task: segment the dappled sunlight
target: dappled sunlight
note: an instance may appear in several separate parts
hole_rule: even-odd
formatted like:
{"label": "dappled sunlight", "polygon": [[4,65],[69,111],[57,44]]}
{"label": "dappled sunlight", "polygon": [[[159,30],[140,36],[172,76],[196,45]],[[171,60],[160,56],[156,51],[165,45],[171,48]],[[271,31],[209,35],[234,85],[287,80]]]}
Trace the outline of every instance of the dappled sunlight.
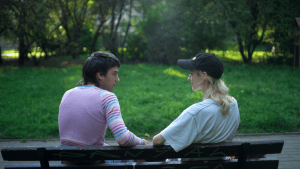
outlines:
{"label": "dappled sunlight", "polygon": [[167,68],[169,69],[165,69],[163,72],[167,74],[176,76],[181,77],[187,77],[187,76],[178,71],[175,70],[171,68]]}
{"label": "dappled sunlight", "polygon": [[10,53],[6,54],[2,54],[2,58],[18,58],[19,57],[19,53]]}
{"label": "dappled sunlight", "polygon": [[[234,61],[243,61],[242,57],[239,51],[237,50],[228,50],[224,51],[218,50],[211,50],[210,53],[213,53],[221,58],[222,58],[222,60],[226,59]],[[266,56],[271,56],[272,53],[271,52],[259,51],[254,51],[253,55],[252,57],[253,61],[257,62],[263,59],[265,59],[268,57]],[[208,52],[208,51],[209,50],[205,51]]]}
{"label": "dappled sunlight", "polygon": [[[19,51],[17,50],[12,49],[10,50],[3,50],[1,55],[3,59],[10,59],[15,58],[13,59],[19,58]],[[33,56],[38,57],[36,58],[43,57],[45,56],[45,53],[41,51],[41,50],[39,47],[37,51],[36,48],[32,48],[32,52],[30,52],[28,53],[28,57],[31,58]],[[56,53],[54,52],[48,52],[48,56],[54,55]]]}
{"label": "dappled sunlight", "polygon": [[218,50],[211,50],[210,53],[213,53],[221,58],[225,58],[230,60],[241,61],[242,61],[242,58],[239,51],[231,50],[224,51]]}
{"label": "dappled sunlight", "polygon": [[19,57],[19,53],[18,50],[11,49],[13,50],[3,50],[1,55],[3,59],[18,58]]}

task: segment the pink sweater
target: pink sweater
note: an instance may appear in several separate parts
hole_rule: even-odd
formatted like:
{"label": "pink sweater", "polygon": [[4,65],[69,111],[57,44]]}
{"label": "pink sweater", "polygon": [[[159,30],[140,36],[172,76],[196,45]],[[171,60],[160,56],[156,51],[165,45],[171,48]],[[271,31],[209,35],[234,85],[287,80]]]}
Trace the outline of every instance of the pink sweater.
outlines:
{"label": "pink sweater", "polygon": [[106,145],[104,144],[106,130],[108,125],[116,140],[120,145],[125,146],[129,146],[141,144],[143,143],[141,139],[128,130],[125,125],[121,115],[119,103],[116,95],[108,91],[98,88],[94,86],[82,86],[80,87],[76,87],[66,92],[63,97],[59,109],[59,113],[58,120],[60,136],[60,142],[64,144],[76,146],[101,145]]}

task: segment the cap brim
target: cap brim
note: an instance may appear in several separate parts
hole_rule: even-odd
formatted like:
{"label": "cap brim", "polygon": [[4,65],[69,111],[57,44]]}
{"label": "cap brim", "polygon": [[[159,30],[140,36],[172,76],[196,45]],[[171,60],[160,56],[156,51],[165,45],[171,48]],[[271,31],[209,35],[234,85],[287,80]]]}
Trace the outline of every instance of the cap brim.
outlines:
{"label": "cap brim", "polygon": [[183,69],[185,69],[192,70],[196,68],[192,65],[192,60],[190,59],[181,59],[177,61],[177,64]]}

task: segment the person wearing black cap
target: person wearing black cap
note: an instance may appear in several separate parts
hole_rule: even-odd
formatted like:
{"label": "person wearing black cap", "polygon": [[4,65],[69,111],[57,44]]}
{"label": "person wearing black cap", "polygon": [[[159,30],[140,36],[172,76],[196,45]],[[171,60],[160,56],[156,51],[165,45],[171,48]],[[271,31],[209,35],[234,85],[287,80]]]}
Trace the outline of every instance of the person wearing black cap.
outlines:
{"label": "person wearing black cap", "polygon": [[177,152],[187,147],[193,143],[208,143],[231,142],[237,131],[240,121],[239,111],[237,101],[232,97],[228,95],[228,88],[220,78],[222,77],[224,70],[222,62],[213,54],[209,53],[200,53],[191,59],[182,59],[177,62],[181,68],[189,70],[191,72],[187,80],[191,82],[192,90],[195,91],[201,90],[203,93],[203,101],[194,104],[186,109],[167,127],[153,138],[153,145],[160,145],[166,142]]}

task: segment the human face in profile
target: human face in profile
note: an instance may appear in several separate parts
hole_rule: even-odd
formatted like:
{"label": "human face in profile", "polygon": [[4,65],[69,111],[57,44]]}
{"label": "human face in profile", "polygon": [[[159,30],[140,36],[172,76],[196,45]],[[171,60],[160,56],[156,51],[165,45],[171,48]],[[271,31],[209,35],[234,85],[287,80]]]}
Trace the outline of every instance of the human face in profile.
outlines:
{"label": "human face in profile", "polygon": [[118,76],[119,70],[117,66],[110,68],[107,73],[106,76],[102,75],[101,76],[99,72],[98,75],[100,78],[100,88],[108,91],[113,91],[115,85],[119,82],[120,82],[120,80]]}
{"label": "human face in profile", "polygon": [[187,80],[191,82],[192,89],[193,91],[197,91],[201,89],[201,85],[202,81],[200,74],[199,76],[196,70],[190,70],[190,74]]}

